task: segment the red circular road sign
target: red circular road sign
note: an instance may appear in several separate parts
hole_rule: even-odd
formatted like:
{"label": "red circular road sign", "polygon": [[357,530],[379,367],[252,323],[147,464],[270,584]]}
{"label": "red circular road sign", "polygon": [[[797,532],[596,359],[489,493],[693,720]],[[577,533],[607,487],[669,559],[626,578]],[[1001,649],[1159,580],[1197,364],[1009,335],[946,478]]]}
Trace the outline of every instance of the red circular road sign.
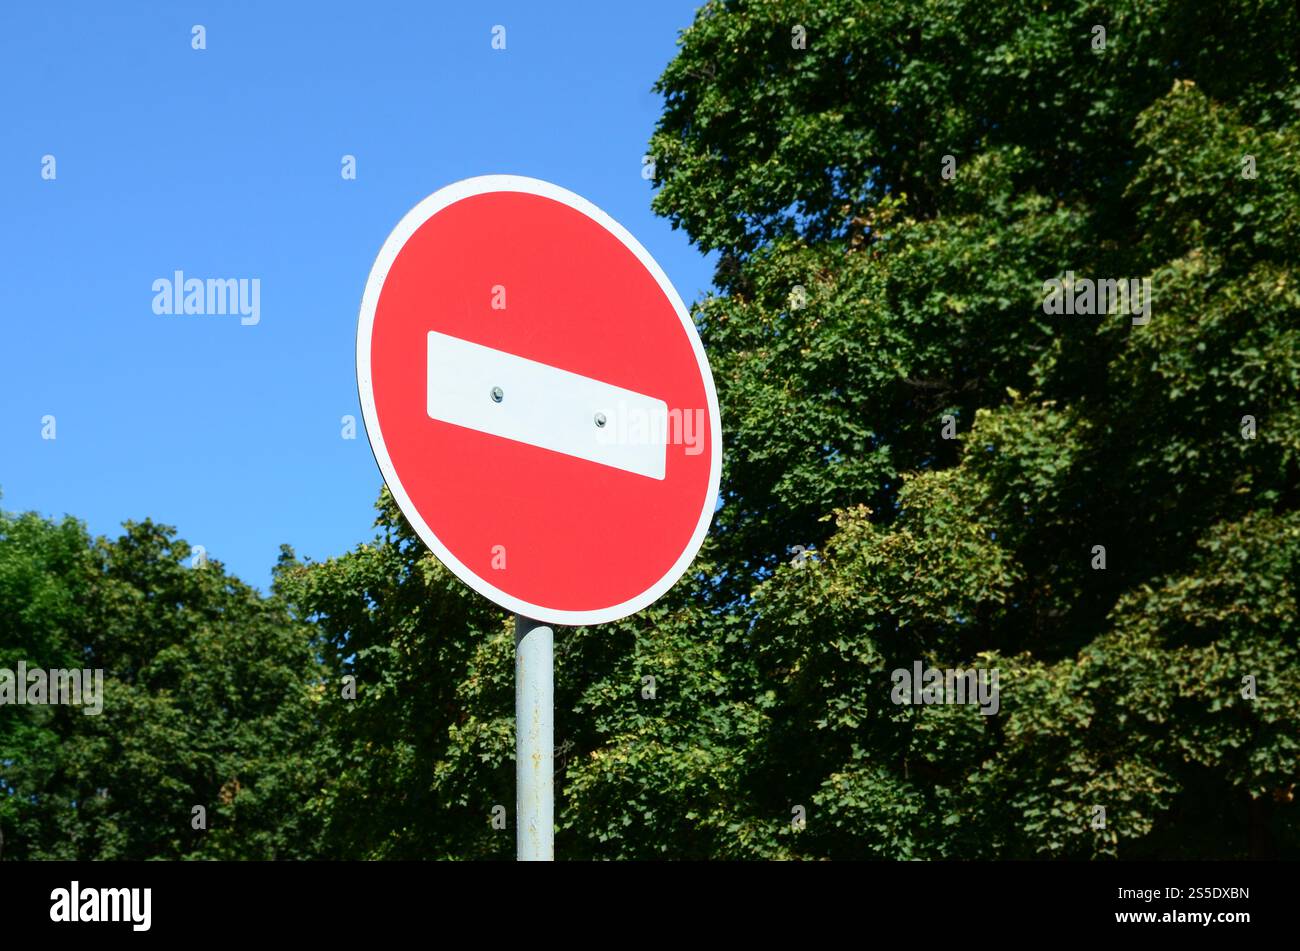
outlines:
{"label": "red circular road sign", "polygon": [[614,621],[652,603],[682,575],[704,539],[716,505],[721,465],[720,421],[716,393],[703,348],[688,312],[663,271],[629,232],[594,205],[559,186],[524,177],[496,175],[463,180],[433,193],[408,213],[383,244],[363,294],[357,340],[358,385],[367,434],[387,484],[412,527],[443,563],[472,588],[505,608],[543,622],[573,625]]}

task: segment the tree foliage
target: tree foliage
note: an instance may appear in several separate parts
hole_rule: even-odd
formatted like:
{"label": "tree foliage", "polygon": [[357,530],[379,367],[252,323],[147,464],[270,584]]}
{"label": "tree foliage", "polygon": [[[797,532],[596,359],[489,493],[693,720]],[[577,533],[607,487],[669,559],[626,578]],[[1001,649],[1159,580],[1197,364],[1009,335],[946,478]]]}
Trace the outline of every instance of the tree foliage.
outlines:
{"label": "tree foliage", "polygon": [[[219,561],[195,561],[193,550],[169,528],[148,521],[126,524],[119,539],[89,538],[80,522],[0,513],[0,668],[103,670],[102,712],[88,716],[85,705],[0,705],[0,826],[6,859],[289,858],[313,855],[316,835],[305,806],[320,778],[311,752],[318,727],[322,672],[308,628],[292,620],[283,602],[262,597],[224,571]],[[204,829],[196,829],[194,806],[203,806]]]}
{"label": "tree foliage", "polygon": [[[847,856],[1225,856],[1295,851],[1296,675],[1295,514],[1298,462],[1300,155],[1297,13],[1291,5],[887,3],[710,3],[683,37],[681,51],[660,82],[667,104],[652,145],[661,186],[655,206],[720,257],[718,288],[696,311],[719,382],[728,450],[717,548],[728,573],[724,596],[753,618],[740,647],[758,659],[754,690],[776,689],[766,762],[755,766],[754,787],[813,804],[796,854]],[[944,667],[997,667],[1003,676],[1001,714],[986,719],[970,708],[896,706],[888,700],[889,672],[916,659]],[[1086,278],[1150,278],[1154,300],[1149,324],[1122,315],[1056,316],[1043,312],[1043,281],[1070,272]],[[816,549],[818,557],[785,565],[794,544]],[[955,417],[960,438],[942,439],[943,416]],[[793,23],[806,28],[806,50],[792,48]],[[1242,699],[1245,676],[1256,678],[1258,700]],[[1094,545],[1106,547],[1106,569],[1093,568]],[[1095,24],[1106,27],[1106,48],[1094,49]]]}

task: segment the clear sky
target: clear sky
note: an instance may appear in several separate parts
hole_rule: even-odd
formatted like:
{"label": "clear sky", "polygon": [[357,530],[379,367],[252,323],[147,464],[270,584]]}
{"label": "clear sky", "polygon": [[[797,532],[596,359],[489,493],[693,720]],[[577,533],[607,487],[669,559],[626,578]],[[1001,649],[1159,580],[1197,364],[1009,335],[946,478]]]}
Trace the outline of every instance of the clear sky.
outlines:
{"label": "clear sky", "polygon": [[[5,3],[0,14],[0,276],[4,290],[0,372],[0,507],[82,518],[94,534],[116,534],[122,520],[150,517],[173,526],[246,581],[265,588],[281,542],[318,561],[370,538],[380,478],[360,421],[354,366],[357,311],[367,274],[384,238],[407,210],[442,185],[481,173],[512,173],[550,180],[583,195],[625,225],[657,259],[688,304],[707,290],[713,265],[650,209],[651,184],[642,177],[642,159],[662,102],[650,87],[674,54],[677,34],[691,23],[698,0],[616,3],[266,2],[262,0],[107,4],[97,2]],[[188,277],[260,279],[260,322],[244,326],[238,317],[156,316],[152,283],[179,270]],[[357,439],[342,439],[340,418],[357,417]],[[356,156],[356,180],[341,177],[344,155]],[[205,26],[206,50],[192,49],[194,25]],[[491,48],[496,25],[505,26],[505,50]],[[54,440],[43,438],[45,416],[54,416]]]}

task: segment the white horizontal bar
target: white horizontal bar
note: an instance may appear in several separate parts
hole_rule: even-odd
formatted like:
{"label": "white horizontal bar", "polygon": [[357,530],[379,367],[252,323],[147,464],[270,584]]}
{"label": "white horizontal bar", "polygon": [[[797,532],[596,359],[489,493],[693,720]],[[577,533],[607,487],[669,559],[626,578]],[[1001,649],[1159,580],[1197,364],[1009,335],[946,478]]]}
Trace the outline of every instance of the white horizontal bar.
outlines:
{"label": "white horizontal bar", "polygon": [[[665,401],[558,368],[431,330],[428,334],[427,413],[430,418],[659,480],[665,477],[668,413]],[[503,395],[499,403],[492,398],[494,387]],[[603,417],[605,426],[596,425],[597,415]]]}

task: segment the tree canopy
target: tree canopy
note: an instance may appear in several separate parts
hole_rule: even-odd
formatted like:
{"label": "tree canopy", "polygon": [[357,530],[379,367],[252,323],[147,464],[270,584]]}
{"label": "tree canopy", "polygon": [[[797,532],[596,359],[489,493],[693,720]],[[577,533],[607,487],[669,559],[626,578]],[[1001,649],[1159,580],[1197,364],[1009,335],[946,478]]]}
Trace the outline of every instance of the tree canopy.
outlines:
{"label": "tree canopy", "polygon": [[310,856],[316,835],[306,805],[322,776],[311,754],[318,726],[323,674],[308,628],[292,619],[283,601],[263,598],[177,538],[173,529],[147,521],[126,524],[119,539],[91,539],[78,521],[0,514],[0,668],[14,670],[20,662],[46,670],[103,670],[100,712],[87,713],[88,705],[0,705],[0,831],[6,859],[298,858]]}

